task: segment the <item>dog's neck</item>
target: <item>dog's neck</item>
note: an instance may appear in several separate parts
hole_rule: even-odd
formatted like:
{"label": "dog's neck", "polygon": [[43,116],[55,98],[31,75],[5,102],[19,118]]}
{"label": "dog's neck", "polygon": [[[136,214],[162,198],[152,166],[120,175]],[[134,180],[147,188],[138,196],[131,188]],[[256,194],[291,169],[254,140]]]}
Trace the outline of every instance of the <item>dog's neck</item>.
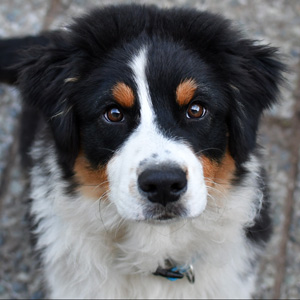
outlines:
{"label": "dog's neck", "polygon": [[[169,269],[172,267],[186,266],[191,265],[197,253],[197,249],[193,241],[195,238],[193,234],[195,231],[191,230],[189,222],[185,220],[163,225],[155,225],[132,222],[127,222],[124,226],[123,234],[119,239],[114,241],[116,255],[114,261],[114,267],[123,273],[151,274],[156,272],[158,268]],[[169,261],[173,263],[165,263]]]}

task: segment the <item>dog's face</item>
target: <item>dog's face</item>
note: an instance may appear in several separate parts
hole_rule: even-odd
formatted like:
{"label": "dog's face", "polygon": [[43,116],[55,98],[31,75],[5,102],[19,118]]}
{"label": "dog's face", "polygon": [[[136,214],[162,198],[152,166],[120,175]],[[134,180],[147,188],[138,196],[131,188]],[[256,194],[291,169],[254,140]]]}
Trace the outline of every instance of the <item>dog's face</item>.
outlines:
{"label": "dog's face", "polygon": [[[113,94],[117,94],[114,89],[129,89],[131,97],[130,102],[132,107],[136,101],[135,127],[126,140],[119,133],[115,135],[124,141],[107,166],[107,170],[110,188],[110,198],[116,205],[120,214],[124,217],[136,220],[164,220],[179,217],[193,217],[198,215],[205,209],[207,192],[204,181],[202,164],[196,154],[207,147],[208,143],[205,138],[209,130],[210,117],[199,92],[198,83],[194,77],[188,78],[187,76],[195,76],[198,72],[193,73],[192,65],[183,67],[171,61],[170,55],[176,59],[176,55],[170,51],[165,53],[143,46],[132,58],[129,64],[133,78],[134,85],[130,87],[123,83],[117,83],[113,89]],[[104,114],[104,122],[111,122],[110,115],[116,110],[119,115],[121,111],[116,106]],[[118,117],[119,123],[125,126],[127,115],[122,113],[122,118]],[[127,99],[123,99],[127,92],[123,91],[116,99],[128,103]],[[177,80],[170,79],[172,73]],[[220,137],[224,130],[220,129]],[[183,58],[185,53],[181,50]]]}
{"label": "dog's face", "polygon": [[[164,12],[160,15],[162,22],[166,22],[164,29],[156,19],[151,26],[151,34],[144,31],[145,24],[136,24],[135,30],[140,26],[138,33],[132,33],[132,28],[107,38],[106,29],[93,27],[93,37],[89,36],[91,28],[81,20],[73,26],[73,32],[61,33],[62,39],[55,38],[55,45],[41,51],[23,72],[21,79],[21,86],[25,100],[37,106],[49,121],[57,147],[59,160],[63,168],[70,170],[78,184],[79,191],[91,198],[108,200],[116,206],[119,213],[124,219],[153,221],[196,217],[205,210],[209,192],[222,186],[222,194],[232,186],[236,174],[255,147],[256,130],[261,112],[274,101],[281,66],[273,57],[273,49],[253,45],[251,41],[241,39],[223,23],[216,26],[214,22],[221,20],[211,15],[199,15],[196,21],[182,25],[182,33],[174,27],[176,23],[194,16],[190,11],[182,11],[181,15]],[[117,8],[113,8],[102,21],[118,18],[119,28],[125,28],[129,18],[120,17]],[[204,21],[209,23],[205,30],[201,28]],[[135,10],[126,13],[133,19]],[[88,23],[94,19],[91,15],[84,21]],[[135,7],[145,14],[143,9]],[[72,36],[66,40],[65,35]]]}
{"label": "dog's face", "polygon": [[[227,133],[226,118],[228,105],[226,97],[222,92],[222,84],[205,62],[191,52],[176,44],[156,41],[152,44],[135,43],[127,46],[123,54],[120,48],[104,63],[105,67],[97,68],[85,82],[85,91],[90,95],[84,99],[77,100],[79,106],[85,101],[86,110],[79,109],[82,138],[83,151],[96,172],[101,168],[108,178],[108,199],[116,205],[122,217],[135,220],[164,220],[182,217],[196,217],[205,209],[207,198],[207,190],[205,182],[205,174],[209,183],[214,181],[213,166],[212,160],[218,165],[222,166],[227,144]],[[228,165],[230,174],[226,178],[217,178],[225,184],[232,175],[234,165]],[[76,171],[80,177],[80,168]],[[122,60],[118,59],[121,53]],[[86,185],[91,183],[85,180]],[[104,85],[99,84],[104,81]]]}

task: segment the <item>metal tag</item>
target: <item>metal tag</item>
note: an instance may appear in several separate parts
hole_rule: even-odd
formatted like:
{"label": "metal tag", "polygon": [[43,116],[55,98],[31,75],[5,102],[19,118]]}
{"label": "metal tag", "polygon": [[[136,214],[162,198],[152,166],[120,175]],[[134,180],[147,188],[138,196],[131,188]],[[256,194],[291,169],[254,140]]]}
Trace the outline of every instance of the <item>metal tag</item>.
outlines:
{"label": "metal tag", "polygon": [[192,265],[189,265],[187,270],[184,272],[186,273],[184,273],[190,283],[193,284],[195,281],[195,277],[194,270]]}

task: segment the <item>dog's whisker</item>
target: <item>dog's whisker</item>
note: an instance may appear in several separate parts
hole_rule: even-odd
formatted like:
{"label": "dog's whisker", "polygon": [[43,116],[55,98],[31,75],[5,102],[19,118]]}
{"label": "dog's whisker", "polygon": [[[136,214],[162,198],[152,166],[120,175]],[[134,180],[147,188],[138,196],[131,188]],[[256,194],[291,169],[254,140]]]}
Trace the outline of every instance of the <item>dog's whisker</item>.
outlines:
{"label": "dog's whisker", "polygon": [[198,151],[195,153],[197,156],[203,153],[204,152],[211,150],[216,150],[222,152],[224,151],[218,148],[210,147],[212,148],[208,148],[202,149],[199,151]]}
{"label": "dog's whisker", "polygon": [[[218,205],[217,202],[217,201],[213,196],[209,195],[208,196],[212,201],[213,202],[209,201],[207,205],[207,209],[209,209],[209,214],[210,213],[217,217],[212,220],[217,221],[223,216],[223,215],[226,210],[226,202],[227,204],[226,200],[222,205]],[[211,210],[210,209],[213,209],[213,211]]]}
{"label": "dog's whisker", "polygon": [[[109,181],[105,181],[97,185],[95,185],[93,190],[95,191],[95,190],[99,188],[99,189],[103,187],[102,186],[108,183],[109,183]],[[109,189],[108,190],[109,192]]]}
{"label": "dog's whisker", "polygon": [[107,234],[108,232],[108,231],[106,227],[102,216],[101,209],[101,203],[106,200],[107,200],[107,195],[108,195],[110,191],[109,190],[107,191],[98,198],[99,207],[98,207],[100,219],[103,225],[104,229],[106,232]]}
{"label": "dog's whisker", "polygon": [[222,186],[218,186],[217,188],[215,187],[208,186],[206,187],[208,191],[214,192],[216,194],[220,196],[218,197],[223,197],[227,195],[227,190]]}
{"label": "dog's whisker", "polygon": [[125,219],[121,217],[115,229],[115,239],[117,239],[117,236],[119,232],[123,226],[125,222]]}
{"label": "dog's whisker", "polygon": [[112,153],[116,153],[116,150],[108,148],[107,148],[102,147],[98,149],[101,150],[106,150]]}
{"label": "dog's whisker", "polygon": [[187,218],[186,220],[185,218],[183,221],[183,224],[179,227],[169,233],[173,234],[177,232],[178,232],[178,231],[183,229],[183,227],[185,227],[188,222]]}
{"label": "dog's whisker", "polygon": [[226,180],[225,180],[221,178],[214,178],[214,180],[208,177],[206,177],[204,176],[205,181],[206,181],[215,185],[216,186],[220,187],[225,189],[231,186],[231,183]]}
{"label": "dog's whisker", "polygon": [[61,111],[50,117],[50,120],[52,120],[58,117],[64,116],[66,115],[72,110],[73,106],[74,105],[70,105],[66,110],[62,111]]}

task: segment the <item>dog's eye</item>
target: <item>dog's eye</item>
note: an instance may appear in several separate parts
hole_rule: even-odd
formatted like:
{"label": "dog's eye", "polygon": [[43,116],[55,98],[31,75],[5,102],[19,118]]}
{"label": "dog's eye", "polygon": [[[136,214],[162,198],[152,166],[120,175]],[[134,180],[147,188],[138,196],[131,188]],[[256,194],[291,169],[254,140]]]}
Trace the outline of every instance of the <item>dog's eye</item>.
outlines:
{"label": "dog's eye", "polygon": [[104,115],[107,121],[112,122],[120,122],[124,119],[124,115],[118,107],[112,107],[106,111]]}
{"label": "dog's eye", "polygon": [[197,102],[192,102],[188,107],[186,114],[187,118],[195,119],[204,117],[207,111],[206,110],[201,104]]}

